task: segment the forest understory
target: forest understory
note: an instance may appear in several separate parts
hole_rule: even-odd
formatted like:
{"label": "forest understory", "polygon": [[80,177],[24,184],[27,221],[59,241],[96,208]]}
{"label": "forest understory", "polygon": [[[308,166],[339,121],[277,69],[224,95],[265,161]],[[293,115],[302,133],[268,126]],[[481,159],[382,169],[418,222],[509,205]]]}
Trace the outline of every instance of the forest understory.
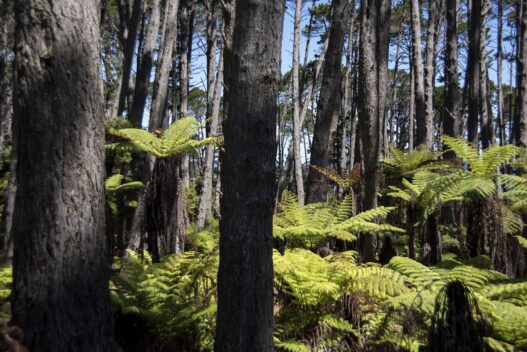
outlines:
{"label": "forest understory", "polygon": [[0,352],[272,352],[492,352],[527,351],[527,0],[353,0],[0,0]]}

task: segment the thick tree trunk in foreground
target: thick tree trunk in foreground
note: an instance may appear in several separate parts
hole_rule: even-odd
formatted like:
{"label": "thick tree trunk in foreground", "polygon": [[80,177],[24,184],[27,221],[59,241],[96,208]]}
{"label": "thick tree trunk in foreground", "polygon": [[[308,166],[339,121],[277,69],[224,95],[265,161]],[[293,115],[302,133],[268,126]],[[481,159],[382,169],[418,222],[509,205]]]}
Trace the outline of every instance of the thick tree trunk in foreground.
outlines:
{"label": "thick tree trunk in foreground", "polygon": [[[361,170],[363,182],[362,189],[362,211],[377,207],[378,169],[378,164],[380,149],[380,137],[381,129],[380,125],[384,119],[385,112],[388,62],[388,54],[390,19],[390,0],[366,0],[361,3],[361,31],[360,42],[358,102],[359,120],[358,124],[361,149]],[[362,262],[372,261],[375,257],[376,243],[376,235],[362,234],[359,240],[359,249]]]}
{"label": "thick tree trunk in foreground", "polygon": [[46,1],[35,0],[17,2],[16,89],[15,111],[18,153],[17,177],[18,181],[13,230],[15,241],[13,299],[12,305],[13,323],[21,327],[25,334],[25,344],[30,351],[117,351],[113,340],[112,316],[108,283],[109,269],[107,241],[105,237],[104,168],[104,140],[102,94],[99,52],[99,1],[72,2],[65,0]]}
{"label": "thick tree trunk in foreground", "polygon": [[[283,9],[283,0],[248,0],[237,2],[232,46],[225,47],[225,94],[228,115],[224,123],[224,151],[222,155],[222,178],[223,196],[221,202],[220,241],[220,261],[218,277],[218,307],[215,352],[260,352],[273,350],[273,311],[272,220],[274,207],[276,154],[276,121]],[[229,17],[225,25],[229,27]]]}
{"label": "thick tree trunk in foreground", "polygon": [[[341,88],[342,73],[341,64],[344,44],[344,40],[347,21],[347,0],[334,0],[333,3],[331,24],[329,32],[329,42],[324,64],[322,81],[320,91],[320,96],[317,105],[317,113],[311,150],[310,164],[320,167],[327,168],[330,166],[331,157],[333,150],[333,144],[339,116],[342,93]],[[306,199],[306,203],[311,203],[325,201],[327,196],[328,186],[328,182],[327,178],[317,172],[308,172]]]}
{"label": "thick tree trunk in foreground", "polygon": [[425,56],[424,75],[425,112],[426,130],[426,145],[429,150],[432,150],[434,141],[434,87],[436,63],[436,46],[440,22],[440,17],[438,12],[441,10],[438,6],[438,0],[428,0],[428,14],[427,35]]}

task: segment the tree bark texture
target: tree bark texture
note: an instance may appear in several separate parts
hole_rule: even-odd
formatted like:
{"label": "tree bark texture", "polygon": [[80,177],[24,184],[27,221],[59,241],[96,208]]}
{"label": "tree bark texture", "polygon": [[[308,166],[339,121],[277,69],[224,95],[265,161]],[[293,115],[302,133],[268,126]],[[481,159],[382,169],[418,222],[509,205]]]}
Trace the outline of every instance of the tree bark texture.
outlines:
{"label": "tree bark texture", "polygon": [[419,0],[411,0],[412,32],[412,66],[414,74],[414,94],[413,98],[415,102],[415,113],[416,127],[415,146],[423,145],[423,144],[427,145],[427,141],[431,139],[431,136],[433,125],[427,120],[424,84],[423,62],[421,50],[421,34],[420,9]]}
{"label": "tree bark texture", "polygon": [[[328,47],[325,59],[319,99],[317,105],[317,113],[310,158],[310,164],[320,167],[327,168],[330,166],[331,158],[333,151],[333,144],[339,116],[342,93],[341,88],[342,73],[341,64],[344,45],[344,40],[348,15],[347,10],[347,0],[333,0],[331,23],[329,31]],[[307,182],[306,203],[311,203],[325,201],[327,196],[328,186],[328,182],[327,178],[317,172],[309,172]]]}
{"label": "tree bark texture", "polygon": [[22,328],[25,334],[24,343],[30,351],[117,351],[113,335],[109,288],[109,267],[107,241],[105,237],[103,97],[99,52],[99,1],[72,2],[65,0],[45,1],[17,1],[16,54],[16,90],[15,113],[18,153],[17,177],[18,185],[15,206],[13,230],[15,248],[13,265],[14,275],[12,309],[13,323]]}
{"label": "tree bark texture", "polygon": [[519,3],[520,22],[519,31],[519,42],[517,66],[518,72],[518,83],[517,87],[519,88],[517,106],[514,122],[514,126],[513,131],[515,144],[523,147],[527,147],[527,0],[520,0]]}
{"label": "tree bark texture", "polygon": [[[457,34],[458,30],[458,4],[459,0],[447,0],[446,9],[447,26],[446,31],[446,39],[445,62],[444,66],[445,86],[446,91],[445,95],[443,115],[443,134],[453,137],[457,137],[461,134],[460,127],[460,113],[461,93],[459,88],[458,69],[458,55],[457,51],[458,45],[458,38]],[[452,152],[447,155],[453,157]]]}
{"label": "tree bark texture", "polygon": [[[362,211],[377,207],[378,171],[378,164],[381,142],[380,134],[381,132],[380,125],[384,119],[385,112],[388,62],[389,30],[390,26],[390,10],[391,4],[390,0],[366,0],[361,3],[361,23],[358,94],[359,131],[361,160],[361,176],[364,181],[362,187]],[[376,245],[376,235],[362,234],[359,239],[359,252],[363,262],[372,261],[375,255]]]}
{"label": "tree bark texture", "polygon": [[[225,93],[227,116],[223,124],[224,140],[224,150],[222,154],[222,190],[220,230],[220,261],[218,277],[218,307],[215,352],[260,352],[273,350],[273,277],[272,254],[273,249],[272,226],[276,186],[275,179],[276,157],[276,122],[283,11],[283,0],[248,0],[237,1],[232,44],[225,47]],[[228,28],[230,18],[226,18]]]}

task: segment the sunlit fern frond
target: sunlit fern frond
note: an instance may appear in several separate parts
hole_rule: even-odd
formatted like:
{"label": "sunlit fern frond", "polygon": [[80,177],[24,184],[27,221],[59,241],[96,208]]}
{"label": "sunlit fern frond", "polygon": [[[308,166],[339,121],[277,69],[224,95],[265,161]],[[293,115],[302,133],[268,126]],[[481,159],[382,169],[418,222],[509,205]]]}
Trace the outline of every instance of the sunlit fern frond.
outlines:
{"label": "sunlit fern frond", "polygon": [[435,171],[449,167],[449,164],[437,161],[441,153],[433,152],[429,150],[423,145],[409,151],[403,151],[391,145],[389,149],[389,157],[383,158],[380,163],[385,166],[387,172],[397,178],[404,177],[409,177],[419,171]]}
{"label": "sunlit fern frond", "polygon": [[316,165],[310,165],[310,168],[323,176],[332,182],[343,188],[344,190],[348,190],[357,184],[360,180],[360,167],[358,163],[353,169],[351,173],[343,177],[335,170],[328,168],[321,167]]}
{"label": "sunlit fern frond", "polygon": [[163,153],[161,141],[160,139],[148,132],[142,129],[130,128],[123,129],[107,128],[108,132],[113,135],[130,141],[140,149],[153,154],[157,157],[164,157]]}
{"label": "sunlit fern frond", "polygon": [[191,143],[192,137],[197,134],[200,126],[199,122],[195,119],[191,117],[185,117],[177,120],[164,131],[161,140],[161,147],[163,155],[171,156],[190,152],[194,149]]}

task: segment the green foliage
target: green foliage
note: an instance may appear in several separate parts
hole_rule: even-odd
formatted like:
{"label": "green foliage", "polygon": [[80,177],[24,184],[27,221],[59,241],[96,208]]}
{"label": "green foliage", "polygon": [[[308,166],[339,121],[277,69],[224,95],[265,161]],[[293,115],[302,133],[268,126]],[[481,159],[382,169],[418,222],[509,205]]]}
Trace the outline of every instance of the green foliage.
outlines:
{"label": "green foliage", "polygon": [[280,210],[274,219],[274,236],[287,241],[291,246],[312,248],[316,248],[331,238],[347,241],[355,241],[358,233],[397,232],[404,232],[403,230],[391,225],[375,222],[384,220],[394,208],[380,207],[352,216],[353,202],[352,197],[345,197],[343,201],[330,203],[315,203],[300,207],[294,195],[288,192],[284,192],[279,208]]}
{"label": "green foliage", "polygon": [[12,268],[7,266],[5,267],[0,267],[0,318],[8,319],[10,316],[10,305],[12,282]]}
{"label": "green foliage", "polygon": [[160,138],[157,136],[141,129],[131,128],[118,129],[113,127],[107,127],[108,132],[113,135],[130,141],[136,146],[142,150],[153,154],[159,158],[165,158],[175,156],[182,154],[188,154],[195,153],[195,148],[208,144],[214,143],[218,141],[218,137],[212,137],[199,141],[191,139],[198,131],[200,126],[198,121],[191,117],[186,117],[178,120],[162,133]]}
{"label": "green foliage", "polygon": [[[106,202],[112,213],[115,216],[119,215],[120,211],[118,204],[117,198],[117,194],[140,189],[144,187],[143,183],[139,181],[132,181],[126,182],[125,176],[120,174],[114,174],[107,178],[105,182]],[[136,206],[136,202],[132,200],[133,201],[128,201],[125,205],[126,207],[135,208]]]}

